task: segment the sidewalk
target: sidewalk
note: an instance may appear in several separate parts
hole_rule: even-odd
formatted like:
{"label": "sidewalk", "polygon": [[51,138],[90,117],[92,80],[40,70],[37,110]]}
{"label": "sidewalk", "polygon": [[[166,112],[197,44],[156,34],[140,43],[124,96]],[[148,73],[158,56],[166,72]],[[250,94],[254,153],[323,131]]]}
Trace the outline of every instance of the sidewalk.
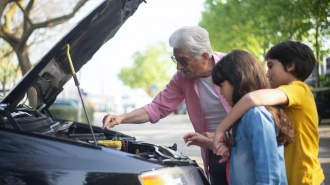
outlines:
{"label": "sidewalk", "polygon": [[320,140],[319,145],[319,159],[321,163],[325,177],[325,181],[323,182],[327,185],[330,184],[330,123],[325,123],[327,124],[321,124],[319,127]]}

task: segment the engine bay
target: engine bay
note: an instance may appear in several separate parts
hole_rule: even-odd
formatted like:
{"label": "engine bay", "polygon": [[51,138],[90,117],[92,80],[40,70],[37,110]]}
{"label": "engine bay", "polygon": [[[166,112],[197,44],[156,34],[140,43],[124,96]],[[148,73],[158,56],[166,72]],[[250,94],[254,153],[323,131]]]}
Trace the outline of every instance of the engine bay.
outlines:
{"label": "engine bay", "polygon": [[71,121],[58,118],[54,118],[38,113],[35,109],[21,108],[21,109],[1,117],[0,122],[0,127],[15,129],[15,123],[22,131],[36,133],[58,138],[91,144],[91,145],[95,145],[95,139],[97,147],[98,146],[110,148],[142,157],[150,161],[156,162],[166,166],[187,166],[192,165],[198,167],[198,164],[193,160],[179,152],[177,152],[177,146],[174,142],[173,146],[164,146],[160,145],[137,140],[135,137],[111,130],[102,130],[102,128],[93,126],[93,135],[88,124]]}

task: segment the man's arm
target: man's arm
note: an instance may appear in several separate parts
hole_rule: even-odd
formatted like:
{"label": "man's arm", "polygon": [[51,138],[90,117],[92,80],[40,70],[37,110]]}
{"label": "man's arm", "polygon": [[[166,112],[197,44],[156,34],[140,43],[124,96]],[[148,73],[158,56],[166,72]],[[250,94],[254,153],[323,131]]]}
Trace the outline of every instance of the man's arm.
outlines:
{"label": "man's arm", "polygon": [[166,88],[156,95],[152,102],[141,108],[135,110],[129,113],[124,114],[117,116],[109,114],[103,118],[103,129],[108,128],[106,129],[112,128],[116,125],[123,123],[131,123],[136,124],[148,122],[154,123],[159,121],[159,119],[165,117],[171,113],[183,100],[184,96],[182,88],[185,81],[184,73],[180,71],[173,75],[173,76],[169,83],[167,84]]}
{"label": "man's arm", "polygon": [[112,128],[116,125],[124,123],[129,123],[136,124],[145,123],[150,121],[150,118],[147,111],[143,108],[139,108],[131,112],[120,115],[119,116],[108,114],[103,118],[103,129],[108,129]]}
{"label": "man's arm", "polygon": [[122,120],[121,123],[145,123],[150,121],[150,117],[149,117],[148,113],[145,108],[140,108],[135,110],[134,110],[131,112],[124,114],[120,116]]}

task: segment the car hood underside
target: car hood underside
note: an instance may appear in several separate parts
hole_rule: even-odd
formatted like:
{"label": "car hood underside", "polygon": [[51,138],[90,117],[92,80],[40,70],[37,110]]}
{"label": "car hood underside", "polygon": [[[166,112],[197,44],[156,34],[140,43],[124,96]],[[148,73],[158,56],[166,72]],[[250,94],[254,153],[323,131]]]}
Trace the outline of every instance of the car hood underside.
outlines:
{"label": "car hood underside", "polygon": [[38,108],[44,104],[50,104],[54,102],[58,94],[63,90],[63,86],[73,77],[67,54],[67,47],[69,44],[70,50],[70,54],[75,72],[79,71],[82,66],[87,63],[103,44],[113,37],[126,20],[133,15],[143,0],[106,0],[81,21],[48,52],[24,77],[3,100],[1,104],[8,104],[7,110],[12,111],[18,104],[32,86],[37,94],[37,104],[36,108]]}

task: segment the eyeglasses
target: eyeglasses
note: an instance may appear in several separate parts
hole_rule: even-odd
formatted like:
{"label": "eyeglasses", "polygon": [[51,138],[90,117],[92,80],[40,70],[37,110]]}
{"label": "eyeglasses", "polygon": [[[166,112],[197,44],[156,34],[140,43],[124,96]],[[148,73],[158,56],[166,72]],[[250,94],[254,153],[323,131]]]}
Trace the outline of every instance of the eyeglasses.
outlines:
{"label": "eyeglasses", "polygon": [[179,62],[181,66],[182,65],[184,67],[186,67],[188,65],[188,61],[185,59],[184,58],[179,60],[174,57],[176,56],[171,56],[172,61],[177,65]]}

